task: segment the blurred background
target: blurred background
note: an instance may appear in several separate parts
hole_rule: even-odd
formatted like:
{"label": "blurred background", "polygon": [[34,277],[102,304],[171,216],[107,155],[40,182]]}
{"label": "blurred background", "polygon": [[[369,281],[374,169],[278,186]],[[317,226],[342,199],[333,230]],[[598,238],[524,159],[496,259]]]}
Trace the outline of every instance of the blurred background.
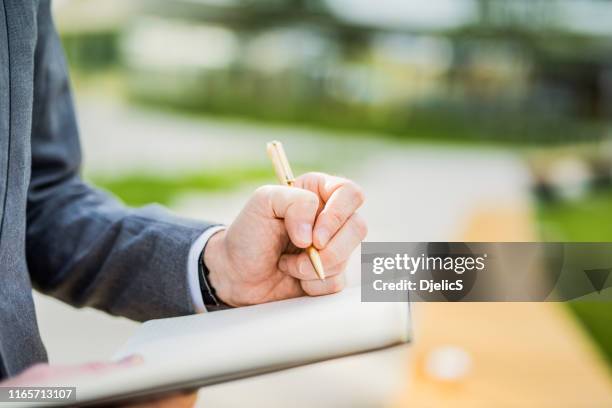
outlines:
{"label": "blurred background", "polygon": [[[438,0],[426,2],[413,0],[141,0],[54,0],[54,12],[71,70],[83,141],[85,177],[135,207],[157,201],[184,215],[229,223],[256,185],[274,180],[264,149],[267,140],[282,139],[297,171],[321,170],[348,176],[363,185],[369,200],[363,210],[370,223],[369,241],[485,240],[612,241],[612,2],[597,0]],[[53,361],[66,362],[109,356],[133,330],[136,324],[87,310],[76,312],[38,295],[42,330]],[[564,317],[591,348],[600,365],[612,363],[612,306],[606,303],[580,301],[561,306],[569,311]],[[57,324],[69,321],[86,348],[66,343]],[[358,278],[359,259],[354,260],[350,279]],[[207,401],[216,401],[213,390]]]}

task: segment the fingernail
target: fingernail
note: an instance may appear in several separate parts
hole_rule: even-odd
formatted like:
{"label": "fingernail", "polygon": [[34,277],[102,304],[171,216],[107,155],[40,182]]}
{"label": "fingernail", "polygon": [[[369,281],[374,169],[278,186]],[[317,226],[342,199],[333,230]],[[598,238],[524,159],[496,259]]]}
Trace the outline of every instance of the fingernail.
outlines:
{"label": "fingernail", "polygon": [[331,235],[327,229],[323,227],[321,227],[317,229],[316,234],[317,237],[319,242],[323,247],[327,244],[329,240]]}
{"label": "fingernail", "polygon": [[312,239],[312,225],[305,223],[304,224],[300,224],[298,228],[298,235],[300,240],[305,243],[310,243]]}
{"label": "fingernail", "polygon": [[279,260],[278,265],[279,270],[283,272],[287,272],[287,261],[285,257],[281,257]]}

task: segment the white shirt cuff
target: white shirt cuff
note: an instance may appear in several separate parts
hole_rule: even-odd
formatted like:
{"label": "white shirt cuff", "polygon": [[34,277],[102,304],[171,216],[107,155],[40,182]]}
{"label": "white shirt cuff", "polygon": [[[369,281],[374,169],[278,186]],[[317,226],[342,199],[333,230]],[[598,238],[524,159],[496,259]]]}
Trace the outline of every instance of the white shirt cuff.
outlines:
{"label": "white shirt cuff", "polygon": [[198,266],[199,258],[209,239],[217,232],[227,228],[224,226],[217,226],[209,228],[205,231],[195,240],[190,249],[188,257],[187,279],[193,305],[198,313],[202,313],[206,311],[200,286],[199,270]]}

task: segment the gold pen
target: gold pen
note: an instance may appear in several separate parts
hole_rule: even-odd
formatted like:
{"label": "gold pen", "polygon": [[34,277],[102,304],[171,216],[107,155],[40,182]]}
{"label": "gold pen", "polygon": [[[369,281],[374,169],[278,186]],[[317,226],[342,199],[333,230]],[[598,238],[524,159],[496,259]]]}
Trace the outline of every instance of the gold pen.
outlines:
{"label": "gold pen", "polygon": [[[292,187],[295,183],[295,180],[285,152],[281,143],[277,141],[272,141],[267,144],[267,153],[271,160],[278,179],[281,184]],[[315,247],[311,245],[306,250],[306,251],[319,279],[324,280],[325,276],[324,270],[319,253]]]}

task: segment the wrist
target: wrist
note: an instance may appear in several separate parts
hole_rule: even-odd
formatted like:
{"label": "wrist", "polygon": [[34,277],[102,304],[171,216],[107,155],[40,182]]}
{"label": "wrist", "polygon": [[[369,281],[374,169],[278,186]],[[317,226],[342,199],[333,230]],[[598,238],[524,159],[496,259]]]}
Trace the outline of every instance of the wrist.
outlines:
{"label": "wrist", "polygon": [[214,289],[215,295],[219,300],[228,305],[233,306],[237,306],[232,300],[231,291],[232,293],[232,286],[229,272],[227,252],[225,242],[226,230],[221,230],[212,235],[209,239],[202,255],[202,259],[204,264],[208,270],[208,281]]}

